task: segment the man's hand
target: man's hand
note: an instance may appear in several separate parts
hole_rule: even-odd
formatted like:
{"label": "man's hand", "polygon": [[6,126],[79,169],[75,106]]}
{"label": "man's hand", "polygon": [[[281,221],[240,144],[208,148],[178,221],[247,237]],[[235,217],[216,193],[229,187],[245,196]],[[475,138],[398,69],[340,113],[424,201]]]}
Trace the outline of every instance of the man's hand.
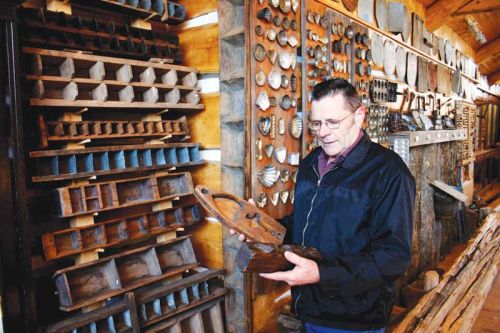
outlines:
{"label": "man's hand", "polygon": [[[251,242],[247,239],[246,239],[245,235],[241,234],[239,234],[233,229],[229,229],[230,234],[233,235],[237,234],[239,235],[238,238],[241,242],[244,242],[246,240],[247,242]],[[251,198],[247,201],[251,204],[255,206],[255,203],[253,199]]]}
{"label": "man's hand", "polygon": [[301,257],[289,251],[285,251],[284,255],[287,260],[292,264],[296,265],[292,270],[270,273],[260,273],[259,275],[264,278],[279,281],[283,281],[291,286],[311,284],[319,282],[320,278],[318,265],[315,261]]}

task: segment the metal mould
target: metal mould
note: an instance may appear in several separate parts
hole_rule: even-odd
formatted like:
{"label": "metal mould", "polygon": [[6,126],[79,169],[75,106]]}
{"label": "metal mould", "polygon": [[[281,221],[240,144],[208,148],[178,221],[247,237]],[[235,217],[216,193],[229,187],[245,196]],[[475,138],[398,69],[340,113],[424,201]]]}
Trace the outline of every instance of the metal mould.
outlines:
{"label": "metal mould", "polygon": [[255,81],[258,86],[263,86],[265,84],[266,80],[266,76],[263,70],[259,70],[255,75]]}
{"label": "metal mould", "polygon": [[285,31],[283,30],[281,30],[278,32],[277,39],[278,44],[282,46],[286,46],[288,42],[288,38]]}
{"label": "metal mould", "polygon": [[266,206],[267,202],[267,197],[265,193],[263,192],[261,192],[257,198],[256,203],[257,201],[257,206],[260,208],[264,208]]}
{"label": "metal mould", "polygon": [[260,92],[256,100],[256,104],[262,111],[266,111],[269,108],[270,104],[268,96],[266,91],[261,91],[263,92]]}
{"label": "metal mould", "polygon": [[263,21],[271,22],[272,18],[271,10],[267,7],[265,7],[257,12],[257,18]]}
{"label": "metal mould", "polygon": [[288,37],[288,44],[293,48],[294,48],[298,45],[298,41],[295,36],[296,35],[292,35]]}
{"label": "metal mould", "polygon": [[258,128],[262,135],[266,136],[269,135],[271,128],[271,121],[270,117],[260,117],[258,124]]}
{"label": "metal mould", "polygon": [[257,36],[261,36],[264,35],[264,28],[260,25],[256,25],[255,30],[255,32]]}
{"label": "metal mould", "polygon": [[298,152],[292,152],[288,154],[288,164],[294,166],[295,166],[299,165],[300,157],[300,153]]}
{"label": "metal mould", "polygon": [[281,118],[280,118],[278,122],[278,134],[283,135],[286,133],[286,124],[285,119]]}
{"label": "metal mould", "polygon": [[268,83],[271,88],[276,90],[280,88],[281,84],[281,76],[280,72],[276,71],[277,70],[272,70],[269,74],[268,79]]}
{"label": "metal mould", "polygon": [[297,181],[298,170],[292,170],[290,173],[290,177],[295,184]]}
{"label": "metal mould", "polygon": [[257,61],[261,62],[265,59],[266,53],[266,51],[263,45],[261,44],[256,44],[253,51],[254,57]]}
{"label": "metal mould", "polygon": [[303,126],[302,119],[297,115],[295,115],[290,121],[289,125],[289,129],[291,136],[297,139],[300,138],[301,134],[302,134]]}
{"label": "metal mould", "polygon": [[289,195],[289,191],[287,190],[280,192],[280,198],[282,203],[285,204],[288,202]]}
{"label": "metal mould", "polygon": [[280,52],[278,56],[278,63],[280,67],[284,69],[288,69],[291,67],[292,61],[292,57],[290,53],[288,52]]}
{"label": "metal mould", "polygon": [[274,156],[277,161],[281,164],[283,164],[286,160],[287,155],[287,151],[285,147],[279,147],[275,149],[274,150]]}
{"label": "metal mould", "polygon": [[279,193],[281,192],[276,192],[272,194],[270,198],[271,203],[275,206],[277,206],[279,199]]}
{"label": "metal mould", "polygon": [[280,181],[283,183],[287,183],[290,177],[290,171],[286,169],[282,169],[280,172]]}
{"label": "metal mould", "polygon": [[258,161],[262,160],[263,156],[263,144],[261,139],[259,137],[256,141],[256,157]]}
{"label": "metal mould", "polygon": [[274,166],[270,165],[266,165],[257,175],[258,179],[263,186],[267,188],[271,187],[278,181],[279,177],[279,172]]}
{"label": "metal mould", "polygon": [[280,107],[284,110],[289,110],[292,105],[292,101],[289,95],[283,95],[280,100]]}
{"label": "metal mould", "polygon": [[272,29],[267,30],[266,33],[266,37],[271,41],[275,41],[276,39],[277,34],[275,30],[271,28]]}
{"label": "metal mould", "polygon": [[265,155],[269,158],[271,158],[273,154],[274,150],[274,148],[273,144],[266,144],[264,148]]}
{"label": "metal mould", "polygon": [[274,49],[271,49],[267,51],[267,55],[270,62],[274,65],[276,62],[278,54],[277,53]]}
{"label": "metal mould", "polygon": [[291,0],[279,0],[279,6],[280,10],[284,13],[288,13],[291,10],[292,6]]}
{"label": "metal mould", "polygon": [[281,86],[282,88],[286,88],[288,87],[290,83],[290,78],[289,80],[288,76],[283,74],[281,77]]}

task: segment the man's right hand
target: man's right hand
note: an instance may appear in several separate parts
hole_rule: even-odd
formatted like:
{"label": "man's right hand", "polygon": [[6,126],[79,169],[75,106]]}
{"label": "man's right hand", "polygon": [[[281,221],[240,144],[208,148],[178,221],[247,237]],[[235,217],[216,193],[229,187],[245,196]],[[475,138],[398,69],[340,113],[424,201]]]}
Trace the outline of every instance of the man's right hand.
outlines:
{"label": "man's right hand", "polygon": [[[229,231],[231,235],[235,235],[238,234],[238,239],[242,242],[246,241],[249,242],[251,242],[243,234],[239,234],[238,232],[233,229],[229,229]],[[256,205],[253,199],[251,198],[247,201],[251,204],[255,206]]]}

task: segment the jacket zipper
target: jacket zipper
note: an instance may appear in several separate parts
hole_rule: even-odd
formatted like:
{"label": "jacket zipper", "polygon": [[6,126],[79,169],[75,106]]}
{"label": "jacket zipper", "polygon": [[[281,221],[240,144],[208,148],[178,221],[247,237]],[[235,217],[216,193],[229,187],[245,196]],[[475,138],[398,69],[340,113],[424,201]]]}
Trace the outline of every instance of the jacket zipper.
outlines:
{"label": "jacket zipper", "polygon": [[[313,165],[313,169],[316,174],[318,178],[316,191],[311,201],[311,206],[306,219],[306,224],[303,230],[302,235],[302,244],[300,245],[304,246],[305,240],[305,233],[308,227],[309,223],[309,218],[313,208],[314,201],[318,193],[319,188],[322,180],[324,176],[328,173],[337,169],[339,167],[334,167],[333,169],[329,170],[320,177],[314,166]],[[298,295],[296,300],[295,301],[294,310],[295,308],[295,314],[298,315],[297,306],[299,298],[300,300],[301,293],[301,289],[299,285],[299,295]]]}

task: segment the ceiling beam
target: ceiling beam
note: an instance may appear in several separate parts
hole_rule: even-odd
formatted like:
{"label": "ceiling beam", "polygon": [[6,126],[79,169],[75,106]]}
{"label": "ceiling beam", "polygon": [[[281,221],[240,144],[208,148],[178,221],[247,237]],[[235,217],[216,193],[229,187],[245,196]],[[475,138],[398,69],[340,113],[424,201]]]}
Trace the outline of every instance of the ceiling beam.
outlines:
{"label": "ceiling beam", "polygon": [[452,14],[466,5],[473,0],[437,0],[426,8],[426,16],[425,25],[428,31],[432,32],[444,25],[452,18]]}
{"label": "ceiling beam", "polygon": [[491,85],[495,84],[496,82],[500,80],[500,69],[489,75],[488,76],[488,83]]}
{"label": "ceiling beam", "polygon": [[476,50],[476,54],[475,61],[476,59],[476,64],[480,64],[484,62],[486,60],[499,54],[500,54],[500,38],[498,37]]}
{"label": "ceiling beam", "polygon": [[470,14],[474,14],[478,13],[495,11],[500,9],[499,5],[498,0],[475,0],[466,4],[460,8],[451,15],[455,17]]}
{"label": "ceiling beam", "polygon": [[469,15],[474,14],[488,13],[500,10],[500,6],[494,6],[496,7],[491,7],[487,8],[464,11],[461,10],[454,13],[451,15],[454,17]]}

